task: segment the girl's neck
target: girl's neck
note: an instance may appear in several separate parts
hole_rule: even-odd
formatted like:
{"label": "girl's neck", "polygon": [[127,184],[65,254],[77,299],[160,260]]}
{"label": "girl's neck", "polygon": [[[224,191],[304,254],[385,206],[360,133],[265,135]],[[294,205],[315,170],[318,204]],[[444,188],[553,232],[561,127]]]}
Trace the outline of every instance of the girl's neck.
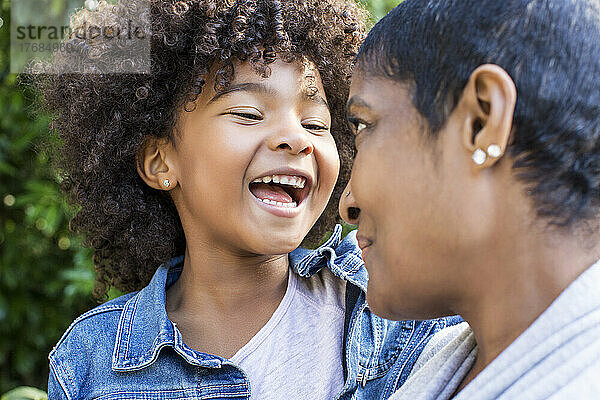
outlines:
{"label": "girl's neck", "polygon": [[288,255],[270,256],[236,256],[218,251],[213,251],[206,254],[196,255],[186,247],[183,272],[178,280],[169,291],[172,310],[183,308],[196,308],[200,304],[211,303],[223,312],[237,310],[244,304],[254,301],[258,298],[278,298],[285,290],[284,284],[287,280],[288,266]]}
{"label": "girl's neck", "polygon": [[167,314],[172,321],[177,323],[187,345],[200,351],[230,357],[245,344],[265,325],[279,305],[286,292],[289,263],[287,255],[273,256],[239,257],[217,251],[208,252],[200,256],[186,248],[183,270],[179,279],[168,289],[166,302]]}

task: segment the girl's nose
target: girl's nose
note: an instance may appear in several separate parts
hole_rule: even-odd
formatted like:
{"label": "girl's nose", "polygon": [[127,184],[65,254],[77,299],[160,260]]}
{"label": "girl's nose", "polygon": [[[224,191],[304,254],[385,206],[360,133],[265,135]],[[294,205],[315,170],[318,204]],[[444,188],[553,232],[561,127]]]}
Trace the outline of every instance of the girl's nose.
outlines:
{"label": "girl's nose", "polygon": [[281,149],[285,150],[291,154],[296,155],[302,154],[307,155],[313,153],[314,149],[312,142],[309,139],[310,133],[306,132],[302,126],[296,127],[291,127],[283,127],[280,131],[269,138],[269,148],[274,151]]}
{"label": "girl's nose", "polygon": [[360,217],[360,209],[357,204],[352,194],[351,189],[351,182],[348,182],[342,195],[339,204],[339,213],[343,220],[349,224],[354,225],[358,225]]}

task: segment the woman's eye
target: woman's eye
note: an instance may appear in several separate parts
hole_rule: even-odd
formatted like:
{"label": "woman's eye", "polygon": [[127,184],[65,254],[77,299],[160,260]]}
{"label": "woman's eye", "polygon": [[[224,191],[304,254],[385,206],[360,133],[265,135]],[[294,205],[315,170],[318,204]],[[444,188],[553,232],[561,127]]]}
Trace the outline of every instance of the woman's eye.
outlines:
{"label": "woman's eye", "polygon": [[363,129],[367,128],[369,126],[364,121],[357,119],[349,119],[349,121],[351,128],[355,135],[359,135]]}

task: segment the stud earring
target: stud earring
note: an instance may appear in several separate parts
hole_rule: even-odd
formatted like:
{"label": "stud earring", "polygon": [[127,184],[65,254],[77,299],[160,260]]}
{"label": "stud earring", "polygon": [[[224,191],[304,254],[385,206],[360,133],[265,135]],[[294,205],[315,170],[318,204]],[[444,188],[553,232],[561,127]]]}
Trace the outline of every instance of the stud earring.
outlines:
{"label": "stud earring", "polygon": [[488,155],[494,158],[496,158],[500,157],[502,153],[501,149],[498,145],[494,144],[493,144],[488,147],[487,152]]}
{"label": "stud earring", "polygon": [[163,182],[163,184],[166,188],[170,187],[170,183],[169,179],[165,179]]}
{"label": "stud earring", "polygon": [[479,149],[476,149],[472,156],[473,161],[478,165],[483,165],[485,162],[487,158],[487,157],[486,153],[482,150],[478,148]]}

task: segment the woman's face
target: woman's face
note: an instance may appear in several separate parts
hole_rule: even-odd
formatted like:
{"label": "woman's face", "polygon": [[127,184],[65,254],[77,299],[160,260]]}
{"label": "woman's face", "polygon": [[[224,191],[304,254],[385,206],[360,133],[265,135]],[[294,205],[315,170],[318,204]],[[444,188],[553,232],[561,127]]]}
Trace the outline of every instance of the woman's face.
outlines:
{"label": "woman's face", "polygon": [[[446,301],[460,281],[460,264],[469,252],[468,244],[480,232],[469,232],[470,227],[476,224],[470,211],[478,206],[465,194],[470,192],[469,184],[463,178],[470,173],[469,157],[457,145],[445,144],[444,135],[452,135],[454,120],[449,120],[438,141],[427,139],[426,124],[412,104],[410,91],[406,85],[391,80],[369,76],[357,70],[351,86],[348,105],[348,118],[354,128],[357,151],[349,187],[353,194],[342,200],[341,210],[351,206],[360,208],[360,216],[348,222],[359,225],[357,236],[369,274],[368,302],[373,311],[385,317],[395,319],[418,319],[451,314]],[[448,143],[461,142],[449,139]]]}
{"label": "woman's face", "polygon": [[[279,60],[270,65],[271,73],[268,78],[262,78],[246,63],[236,64],[234,78],[228,88],[216,94],[212,80],[206,83],[193,112],[182,112],[178,127],[179,140],[171,151],[177,185],[172,192],[188,240],[211,243],[228,251],[240,254],[285,254],[298,246],[325,208],[338,176],[339,158],[331,130],[331,117],[318,70],[302,63],[286,63]],[[311,84],[318,90],[311,96]]]}

